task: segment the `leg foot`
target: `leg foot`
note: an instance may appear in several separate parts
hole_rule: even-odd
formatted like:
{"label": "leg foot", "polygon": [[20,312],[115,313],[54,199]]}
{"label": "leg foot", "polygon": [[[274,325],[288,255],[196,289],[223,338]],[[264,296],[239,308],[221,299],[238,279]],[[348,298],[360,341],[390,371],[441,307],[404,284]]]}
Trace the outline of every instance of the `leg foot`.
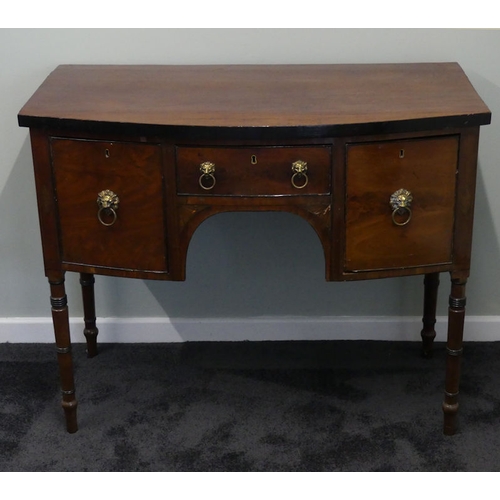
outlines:
{"label": "leg foot", "polygon": [[77,406],[77,402],[78,401],[74,400],[70,402],[63,400],[62,405],[65,414],[66,426],[68,433],[75,433],[78,431],[77,416],[77,411],[76,413]]}
{"label": "leg foot", "polygon": [[456,432],[456,415],[458,411],[458,403],[450,405],[444,402],[442,406],[443,411],[444,415],[444,420],[443,433],[446,435],[454,435]]}
{"label": "leg foot", "polygon": [[95,280],[93,274],[81,273],[80,276],[80,282],[82,291],[85,327],[83,332],[86,338],[87,344],[87,355],[90,359],[98,354],[97,345],[98,328],[96,326],[95,302],[94,291],[94,286]]}

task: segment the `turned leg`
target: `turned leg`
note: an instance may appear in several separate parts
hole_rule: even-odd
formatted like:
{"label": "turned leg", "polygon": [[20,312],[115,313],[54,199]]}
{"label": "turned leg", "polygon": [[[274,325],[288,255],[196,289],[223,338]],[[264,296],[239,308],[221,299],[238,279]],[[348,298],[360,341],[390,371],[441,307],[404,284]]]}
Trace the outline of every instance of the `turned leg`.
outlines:
{"label": "turned leg", "polygon": [[96,356],[98,352],[97,349],[97,341],[98,329],[96,326],[95,299],[94,294],[94,284],[95,280],[93,274],[81,273],[80,276],[80,282],[82,291],[84,314],[84,320],[85,324],[84,333],[87,343],[87,356],[90,358]]}
{"label": "turned leg", "polygon": [[449,302],[449,312],[448,329],[446,370],[445,395],[443,404],[444,420],[444,434],[449,435],[453,435],[456,431],[456,417],[458,409],[458,400],[460,376],[460,367],[461,361],[466,298],[465,295],[466,279],[452,279],[452,284]]}
{"label": "turned leg", "polygon": [[64,283],[64,274],[57,280],[49,279],[51,291],[51,302],[53,323],[54,329],[62,395],[62,405],[65,415],[67,428],[68,432],[73,433],[78,431],[76,409],[77,411],[77,402],[75,396],[75,387],[74,383],[70,333],[67,300]]}
{"label": "turned leg", "polygon": [[422,352],[424,357],[432,357],[432,352],[434,339],[436,335],[435,329],[437,300],[439,283],[439,273],[430,273],[425,275],[424,282],[424,301],[423,316],[422,320],[423,324],[423,328],[421,332],[422,342]]}

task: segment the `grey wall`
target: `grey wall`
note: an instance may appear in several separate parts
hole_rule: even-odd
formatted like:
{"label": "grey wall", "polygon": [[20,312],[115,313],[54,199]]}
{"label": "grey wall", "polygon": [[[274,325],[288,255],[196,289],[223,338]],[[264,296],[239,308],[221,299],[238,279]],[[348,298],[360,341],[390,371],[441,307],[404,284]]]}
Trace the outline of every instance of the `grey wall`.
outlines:
{"label": "grey wall", "polygon": [[[468,314],[500,316],[500,171],[497,160],[500,149],[500,30],[410,30],[320,29],[304,30],[210,29],[58,30],[2,29],[0,36],[0,318],[49,316],[48,286],[43,272],[28,131],[17,126],[17,112],[52,69],[63,63],[205,64],[218,63],[338,63],[456,61],[460,63],[479,93],[493,112],[493,124],[482,129],[481,135],[472,275],[468,286]],[[355,283],[325,283],[322,250],[314,232],[302,219],[288,214],[219,214],[203,224],[193,238],[188,255],[187,281],[183,283],[153,282],[96,277],[100,316],[240,317],[275,315],[421,315],[421,277]],[[72,315],[82,315],[77,275],[67,274],[69,301]],[[447,276],[443,276],[439,308],[444,314],[449,290]]]}

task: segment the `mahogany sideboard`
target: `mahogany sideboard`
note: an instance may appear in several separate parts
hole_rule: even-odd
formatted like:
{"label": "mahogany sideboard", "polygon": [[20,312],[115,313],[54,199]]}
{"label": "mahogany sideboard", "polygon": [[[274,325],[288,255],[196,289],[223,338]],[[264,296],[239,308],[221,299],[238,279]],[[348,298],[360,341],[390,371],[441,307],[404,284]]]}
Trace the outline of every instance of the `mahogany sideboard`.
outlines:
{"label": "mahogany sideboard", "polygon": [[436,301],[440,272],[451,273],[444,404],[444,433],[455,433],[465,308],[465,285],[469,276],[479,128],[491,122],[491,114],[457,63],[421,63],[411,64],[311,65],[210,65],[206,66],[106,65],[60,65],[50,74],[18,114],[19,125],[30,129],[45,271],[50,285],[52,313],[67,431],[77,432],[75,389],[64,278],[67,271],[80,273],[88,357],[97,355],[94,274],[145,279],[184,280],[187,248],[194,231],[208,217],[226,211],[288,211],[303,217],[315,230],[324,250],[326,281],[360,280],[424,274],[423,353],[430,356],[435,335]]}

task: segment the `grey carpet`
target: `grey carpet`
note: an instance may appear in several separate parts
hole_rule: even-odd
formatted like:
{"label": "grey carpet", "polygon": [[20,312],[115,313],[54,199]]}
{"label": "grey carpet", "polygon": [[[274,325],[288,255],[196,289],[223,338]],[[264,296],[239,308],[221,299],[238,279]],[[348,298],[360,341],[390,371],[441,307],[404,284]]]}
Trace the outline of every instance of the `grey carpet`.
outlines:
{"label": "grey carpet", "polygon": [[445,359],[444,347],[437,344],[433,360],[419,357],[419,343],[337,341],[333,342],[270,342],[158,344],[104,344],[96,358],[86,359],[84,345],[74,345],[74,356],[80,430],[75,434],[65,433],[54,348],[50,345],[2,344],[0,350],[0,471],[500,471],[500,362],[500,343],[467,343],[464,353],[458,433],[452,437],[443,436],[441,408]]}

